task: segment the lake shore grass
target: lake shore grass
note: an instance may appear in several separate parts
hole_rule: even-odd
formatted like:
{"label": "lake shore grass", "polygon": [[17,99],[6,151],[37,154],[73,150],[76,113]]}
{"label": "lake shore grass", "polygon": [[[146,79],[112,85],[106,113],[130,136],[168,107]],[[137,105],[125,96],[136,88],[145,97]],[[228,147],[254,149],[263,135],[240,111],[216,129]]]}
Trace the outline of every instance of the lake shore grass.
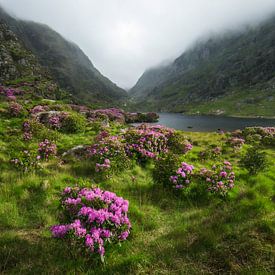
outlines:
{"label": "lake shore grass", "polygon": [[[236,187],[227,199],[221,199],[214,196],[203,198],[191,198],[184,194],[177,194],[154,181],[152,174],[154,162],[143,166],[133,163],[132,168],[113,175],[108,179],[97,182],[89,164],[84,162],[62,163],[59,158],[55,158],[44,164],[41,171],[22,173],[10,165],[11,151],[25,148],[19,137],[22,119],[0,120],[1,131],[0,168],[0,273],[5,274],[159,274],[222,274],[243,273],[256,274],[272,272],[274,261],[274,191],[275,169],[274,164],[256,176],[249,175],[238,163],[240,157],[246,150],[246,146],[240,151],[227,153],[221,157],[232,162],[236,172]],[[60,192],[67,186],[81,185],[88,186],[95,183],[101,188],[112,191],[128,200],[130,205],[129,214],[133,227],[129,239],[120,246],[112,246],[106,253],[106,260],[104,265],[95,257],[87,260],[75,253],[61,241],[52,239],[49,228],[58,222],[58,205]],[[213,160],[202,162],[197,157],[199,152],[211,144],[220,145],[223,141],[223,136],[216,133],[196,133],[184,132],[185,136],[192,140],[194,147],[183,159],[199,167],[213,164]],[[60,153],[80,144],[90,144],[98,132],[87,129],[84,134],[60,134],[57,144]],[[269,161],[273,162],[275,158],[275,149],[265,147]],[[38,141],[34,139],[28,146],[34,147]],[[113,126],[112,133],[118,133],[120,129]]]}

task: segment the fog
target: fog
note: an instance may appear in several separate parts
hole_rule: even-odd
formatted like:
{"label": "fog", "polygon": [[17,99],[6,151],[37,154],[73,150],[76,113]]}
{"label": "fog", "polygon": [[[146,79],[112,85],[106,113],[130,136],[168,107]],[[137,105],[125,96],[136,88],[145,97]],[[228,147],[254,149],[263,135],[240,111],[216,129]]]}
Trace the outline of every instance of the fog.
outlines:
{"label": "fog", "polygon": [[254,24],[266,18],[275,11],[275,0],[96,0],[0,0],[0,4],[9,12],[20,18],[45,23],[73,42],[77,43],[88,56],[95,66],[106,76],[123,88],[128,88],[133,86],[143,72],[148,68],[153,67],[165,61],[174,59],[199,38],[206,35],[239,28],[248,24]]}

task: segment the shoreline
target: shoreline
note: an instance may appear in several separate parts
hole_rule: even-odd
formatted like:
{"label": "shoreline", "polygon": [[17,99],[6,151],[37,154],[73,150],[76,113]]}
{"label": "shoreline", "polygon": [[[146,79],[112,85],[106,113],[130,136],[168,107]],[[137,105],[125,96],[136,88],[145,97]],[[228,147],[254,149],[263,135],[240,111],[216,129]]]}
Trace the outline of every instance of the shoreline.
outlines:
{"label": "shoreline", "polygon": [[177,114],[192,116],[207,116],[212,117],[210,116],[217,117],[232,118],[236,118],[253,119],[259,119],[274,120],[275,118],[275,116],[250,116],[242,115],[244,116],[238,115],[231,115],[207,114],[197,114],[191,113],[173,112],[157,112],[158,114],[162,113]]}

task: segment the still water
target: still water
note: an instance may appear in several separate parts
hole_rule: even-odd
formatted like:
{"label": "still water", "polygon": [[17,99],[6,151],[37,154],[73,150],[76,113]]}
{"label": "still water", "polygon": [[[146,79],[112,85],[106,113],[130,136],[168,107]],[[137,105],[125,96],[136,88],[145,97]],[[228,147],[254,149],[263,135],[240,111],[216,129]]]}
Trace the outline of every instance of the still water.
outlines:
{"label": "still water", "polygon": [[180,130],[191,131],[205,132],[216,131],[219,129],[226,131],[232,131],[238,129],[242,129],[249,126],[259,126],[270,127],[275,126],[275,119],[248,118],[221,117],[219,116],[195,116],[187,115],[172,113],[159,113],[160,118],[157,124],[161,124],[168,127],[173,128]]}

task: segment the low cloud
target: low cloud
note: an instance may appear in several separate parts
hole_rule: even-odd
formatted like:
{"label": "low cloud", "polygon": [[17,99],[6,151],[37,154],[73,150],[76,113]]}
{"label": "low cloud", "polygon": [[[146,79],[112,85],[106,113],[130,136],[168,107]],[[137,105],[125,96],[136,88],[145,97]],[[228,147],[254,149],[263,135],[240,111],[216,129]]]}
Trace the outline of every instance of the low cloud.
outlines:
{"label": "low cloud", "polygon": [[254,24],[271,15],[275,10],[275,0],[269,0],[134,0],[46,0],[0,0],[0,4],[10,12],[21,18],[45,23],[60,33],[68,39],[78,44],[89,57],[96,67],[106,76],[123,88],[128,88],[134,85],[138,78],[147,68],[155,66],[165,60],[171,60],[179,55],[197,39],[211,33],[215,33],[238,28],[246,24]]}

